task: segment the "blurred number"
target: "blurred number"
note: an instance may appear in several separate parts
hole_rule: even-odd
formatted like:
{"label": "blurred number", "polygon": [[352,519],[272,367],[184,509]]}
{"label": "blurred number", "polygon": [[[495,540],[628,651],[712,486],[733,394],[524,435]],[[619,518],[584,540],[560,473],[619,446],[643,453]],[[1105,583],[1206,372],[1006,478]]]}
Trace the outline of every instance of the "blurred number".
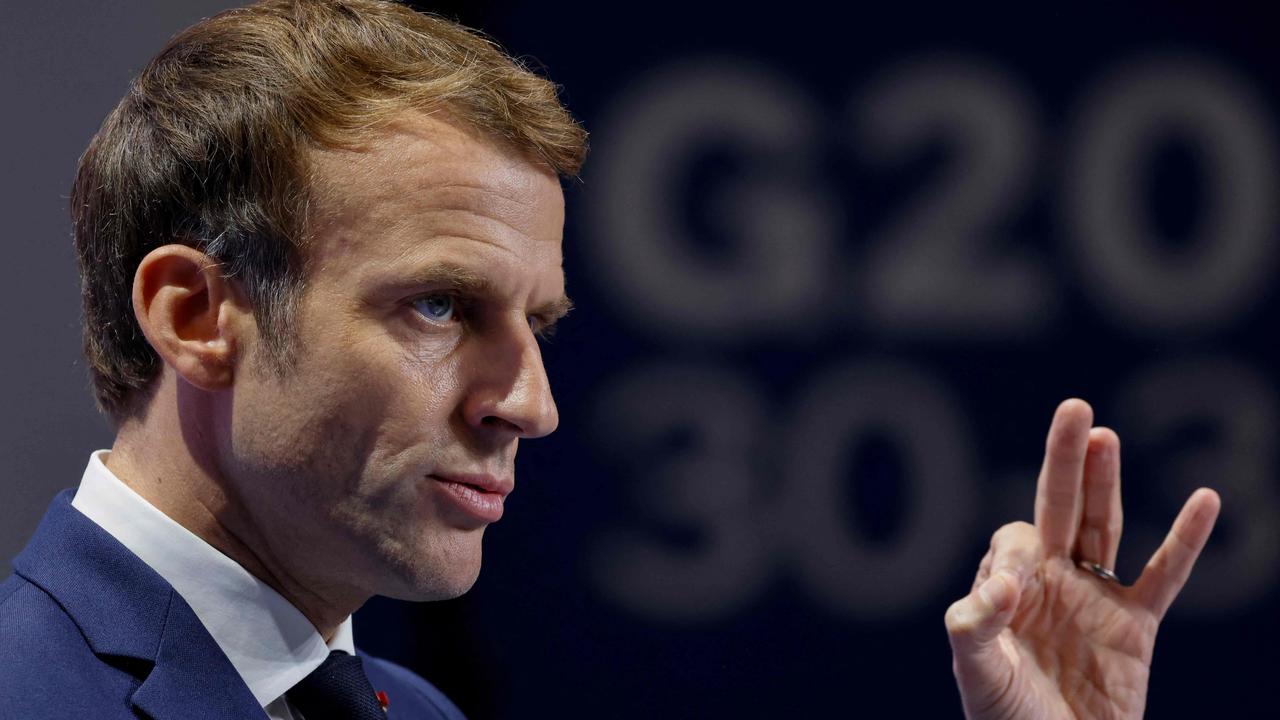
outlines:
{"label": "blurred number", "polygon": [[1192,612],[1222,612],[1244,607],[1266,595],[1280,578],[1280,500],[1275,489],[1276,465],[1275,439],[1280,431],[1277,401],[1270,381],[1252,369],[1230,361],[1218,359],[1157,366],[1138,379],[1119,404],[1128,411],[1128,443],[1157,454],[1153,480],[1161,483],[1160,495],[1170,514],[1140,529],[1134,552],[1149,553],[1156,547],[1178,507],[1197,486],[1211,485],[1223,495],[1223,509],[1217,530],[1174,609]]}
{"label": "blurred number", "polygon": [[[1172,60],[1141,63],[1115,75],[1086,105],[1072,138],[1067,188],[1067,219],[1074,231],[1073,245],[1081,257],[1082,279],[1109,315],[1135,331],[1180,331],[1211,329],[1234,317],[1266,289],[1275,261],[1276,205],[1275,149],[1266,117],[1252,93],[1228,75],[1204,65]],[[1184,142],[1196,152],[1204,171],[1205,202],[1189,248],[1177,251],[1155,234],[1146,216],[1144,164],[1162,143]]]}
{"label": "blurred number", "polygon": [[[790,421],[768,423],[753,391],[724,370],[675,367],[649,369],[628,376],[603,396],[596,426],[609,429],[601,439],[616,463],[634,470],[631,486],[650,528],[613,532],[603,537],[591,564],[596,583],[615,602],[641,614],[667,620],[708,620],[752,600],[780,562],[795,569],[820,601],[854,617],[897,617],[920,608],[951,578],[971,520],[973,466],[961,417],[945,390],[924,374],[890,364],[863,364],[836,369],[809,386]],[[874,548],[845,514],[849,471],[843,460],[874,432],[889,436],[903,460],[906,508],[890,542]],[[771,461],[783,464],[783,488],[764,488],[761,482]],[[775,427],[787,440],[773,442]],[[684,540],[663,539],[663,530]]]}
{"label": "blurred number", "polygon": [[[755,388],[725,368],[666,366],[624,375],[599,401],[600,442],[619,464],[633,469],[636,500],[649,526],[611,531],[596,548],[591,571],[605,594],[637,613],[672,621],[706,621],[752,600],[780,565],[797,573],[819,601],[844,614],[882,618],[907,614],[927,603],[957,564],[973,513],[974,445],[948,392],[925,374],[897,365],[862,363],[838,368],[806,386],[788,423],[772,423]],[[586,207],[593,274],[632,325],[662,335],[732,342],[811,329],[839,285],[833,256],[839,212],[818,187],[820,112],[792,84],[758,68],[705,62],[671,69],[630,91],[601,125],[590,181],[597,196]],[[1085,287],[1110,316],[1130,330],[1165,333],[1218,328],[1262,295],[1276,259],[1275,152],[1267,117],[1246,87],[1205,65],[1173,60],[1138,64],[1115,76],[1086,103],[1068,144],[1065,210]],[[860,145],[882,162],[902,163],[934,142],[951,152],[947,172],[876,234],[857,297],[872,326],[889,332],[939,335],[1032,332],[1051,319],[1058,288],[1040,258],[1005,251],[995,239],[1029,189],[1038,139],[1028,102],[1008,79],[970,62],[913,63],[874,86],[857,104]],[[1137,443],[1166,442],[1192,424],[1211,428],[1209,438],[1163,456],[1169,501],[1206,482],[1224,490],[1223,526],[1178,605],[1221,613],[1259,599],[1275,585],[1280,557],[1280,501],[1273,487],[1278,404],[1265,377],[1223,361],[1155,367],[1126,396]],[[1186,250],[1156,235],[1146,216],[1144,169],[1168,142],[1184,142],[1200,158],[1206,199]],[[905,508],[890,540],[871,542],[849,513],[849,459],[870,436],[888,437],[902,458]],[[742,168],[716,180],[709,197],[687,197],[697,162],[711,150],[727,152]],[[691,207],[711,208],[711,232],[693,221]],[[771,462],[781,466],[782,487],[763,488]],[[1155,546],[1154,527],[1133,522],[1131,530]]]}
{"label": "blurred number", "polygon": [[957,333],[992,331],[1024,331],[1045,324],[1054,286],[1041,264],[1019,251],[995,250],[994,237],[1032,186],[1033,156],[1038,149],[1036,127],[1026,99],[1008,79],[995,72],[961,60],[916,63],[883,79],[856,103],[860,148],[882,162],[900,163],[940,142],[949,150],[952,160],[945,173],[905,206],[873,239],[870,261],[860,270],[867,301],[858,307],[876,326],[898,332]]}
{"label": "blurred number", "polygon": [[[926,374],[897,365],[861,363],[839,368],[816,380],[801,397],[794,416],[787,425],[785,518],[781,525],[789,533],[790,559],[818,599],[840,612],[861,619],[905,616],[929,603],[952,577],[966,547],[974,508],[972,445],[962,417],[946,390]],[[902,460],[905,510],[890,540],[882,545],[869,543],[847,517],[848,461],[860,443],[876,432],[889,438]]]}
{"label": "blurred number", "polygon": [[754,391],[729,372],[715,368],[663,367],[627,375],[603,397],[594,427],[604,430],[599,439],[620,467],[626,467],[644,516],[673,533],[693,536],[691,542],[673,543],[659,540],[655,533],[636,530],[614,531],[604,537],[593,558],[592,570],[598,586],[620,606],[665,620],[703,620],[730,610],[752,598],[771,567],[774,546],[763,533],[756,508],[754,479],[758,477],[753,458],[764,416]]}
{"label": "blurred number", "polygon": [[[834,212],[810,175],[816,165],[818,110],[791,83],[762,70],[735,64],[702,63],[672,68],[629,92],[601,124],[588,180],[595,196],[585,208],[593,272],[623,315],[637,326],[664,336],[678,333],[703,339],[736,339],[777,332],[792,333],[809,321],[823,319],[811,310],[822,298],[836,234],[829,224]],[[723,247],[701,245],[685,210],[692,163],[710,149],[724,150],[742,163],[742,170],[712,190],[713,197],[695,197],[690,204],[710,213]]]}

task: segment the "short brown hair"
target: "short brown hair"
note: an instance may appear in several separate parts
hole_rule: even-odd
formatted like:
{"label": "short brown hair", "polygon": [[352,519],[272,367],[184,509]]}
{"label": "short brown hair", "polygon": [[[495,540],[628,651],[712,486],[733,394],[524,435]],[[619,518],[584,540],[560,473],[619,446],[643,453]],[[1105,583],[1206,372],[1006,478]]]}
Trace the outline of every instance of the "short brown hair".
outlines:
{"label": "short brown hair", "polygon": [[317,147],[351,146],[406,109],[440,110],[566,177],[577,176],[586,152],[586,135],[559,101],[556,87],[508,56],[492,42],[458,24],[385,0],[269,0],[207,18],[175,37],[137,77],[82,156],[70,198],[83,299],[85,350],[98,406],[117,423],[141,409],[138,399],[160,371],[160,359],[139,328],[131,306],[132,280],[143,257],[157,246],[177,242],[203,251],[241,283],[252,304],[270,358],[283,370],[292,356],[291,320],[304,283],[309,201],[313,198],[307,153]]}

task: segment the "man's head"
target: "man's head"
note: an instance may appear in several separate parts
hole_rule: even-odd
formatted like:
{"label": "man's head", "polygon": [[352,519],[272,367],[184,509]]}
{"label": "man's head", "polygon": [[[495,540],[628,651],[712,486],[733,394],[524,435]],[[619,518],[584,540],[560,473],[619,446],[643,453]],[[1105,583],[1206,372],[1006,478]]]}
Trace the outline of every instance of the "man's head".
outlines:
{"label": "man's head", "polygon": [[566,310],[560,252],[563,204],[557,175],[575,175],[585,152],[585,135],[559,103],[553,86],[514,63],[493,45],[456,25],[380,0],[268,2],[212,17],[176,37],[139,76],[83,157],[71,200],[84,294],[86,348],[98,402],[119,426],[146,423],[159,397],[176,407],[182,443],[225,493],[210,508],[229,532],[267,555],[273,573],[297,574],[298,585],[345,583],[347,594],[369,592],[419,598],[451,596],[468,588],[478,570],[480,533],[502,507],[495,497],[510,487],[516,441],[554,430],[556,415],[534,334]]}
{"label": "man's head", "polygon": [[86,349],[98,404],[117,423],[139,411],[160,361],[139,331],[129,303],[133,273],[144,255],[159,244],[182,243],[206,253],[245,287],[273,357],[283,366],[291,356],[289,316],[306,280],[309,244],[315,213],[312,156],[317,149],[358,145],[403,110],[441,111],[564,176],[575,176],[585,155],[585,135],[557,100],[555,86],[519,66],[490,42],[455,24],[379,0],[277,0],[219,14],[179,34],[142,72],[96,136],[81,161],[71,200],[84,301]]}

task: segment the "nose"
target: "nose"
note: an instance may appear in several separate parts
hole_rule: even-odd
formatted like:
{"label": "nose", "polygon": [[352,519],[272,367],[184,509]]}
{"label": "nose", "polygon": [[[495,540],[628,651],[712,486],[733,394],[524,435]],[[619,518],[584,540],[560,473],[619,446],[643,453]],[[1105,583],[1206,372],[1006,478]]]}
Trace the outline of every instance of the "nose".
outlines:
{"label": "nose", "polygon": [[558,427],[559,417],[536,337],[526,323],[518,323],[497,338],[479,348],[471,368],[476,372],[462,410],[468,425],[482,432],[502,438],[536,438],[548,435]]}

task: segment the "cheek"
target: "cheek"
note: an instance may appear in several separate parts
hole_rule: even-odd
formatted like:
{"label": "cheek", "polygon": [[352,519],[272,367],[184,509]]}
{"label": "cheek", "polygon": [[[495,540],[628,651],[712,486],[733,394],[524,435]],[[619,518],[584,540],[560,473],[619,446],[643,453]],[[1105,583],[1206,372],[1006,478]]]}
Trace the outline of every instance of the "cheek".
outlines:
{"label": "cheek", "polygon": [[371,321],[330,324],[319,333],[313,317],[301,323],[297,363],[283,380],[264,380],[254,394],[253,407],[245,413],[249,421],[234,434],[255,447],[260,463],[281,470],[291,468],[345,475],[334,484],[340,492],[355,495],[373,493],[397,475],[430,462],[436,454],[453,444],[452,419],[463,392],[461,379],[465,371],[458,339],[401,332],[402,327]]}
{"label": "cheek", "polygon": [[429,348],[407,348],[388,339],[376,347],[371,343],[353,345],[325,374],[321,384],[326,388],[342,388],[336,391],[325,389],[320,392],[337,392],[341,395],[329,403],[326,414],[339,415],[349,438],[359,439],[358,445],[370,467],[369,473],[394,475],[400,465],[422,466],[454,443],[452,420],[462,393],[460,363],[456,353]]}
{"label": "cheek", "polygon": [[451,412],[461,394],[461,368],[463,364],[457,352],[440,352],[427,349],[403,352],[398,359],[395,371],[396,383],[400,395],[414,404],[418,414],[438,420]]}
{"label": "cheek", "polygon": [[285,490],[295,501],[309,503],[316,497],[327,495],[331,488],[341,493],[359,464],[359,448],[368,441],[361,434],[368,426],[360,416],[358,398],[349,397],[342,385],[308,382],[306,376],[295,375],[278,384],[267,383],[254,393],[238,394],[233,435],[233,455],[251,483],[266,487]]}

